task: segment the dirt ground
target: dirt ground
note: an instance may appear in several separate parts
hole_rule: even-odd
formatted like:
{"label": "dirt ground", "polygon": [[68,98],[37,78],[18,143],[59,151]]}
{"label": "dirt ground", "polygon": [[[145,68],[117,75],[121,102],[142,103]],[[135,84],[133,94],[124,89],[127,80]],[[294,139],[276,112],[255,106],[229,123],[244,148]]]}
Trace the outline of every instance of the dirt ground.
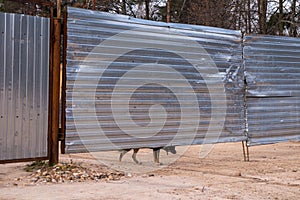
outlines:
{"label": "dirt ground", "polygon": [[[84,182],[46,183],[28,183],[18,180],[22,177],[29,176],[30,172],[25,172],[24,168],[27,163],[5,164],[0,166],[0,199],[248,199],[279,199],[296,200],[300,199],[300,142],[290,142],[271,145],[258,146],[250,147],[250,162],[243,162],[242,143],[231,143],[215,145],[213,149],[207,157],[203,158],[199,158],[199,152],[200,146],[194,146],[190,147],[173,163],[167,160],[175,156],[161,153],[161,161],[166,164],[159,166],[155,166],[152,162],[152,154],[151,150],[146,149],[139,152],[138,157],[143,163],[139,165],[134,164],[130,157],[130,153],[126,154],[123,161],[120,164],[117,160],[117,153],[113,153],[107,152],[102,155],[104,162],[113,168],[120,166],[126,172],[124,177],[119,180],[110,180],[104,179],[96,182],[92,180]],[[86,167],[101,171],[106,167],[97,160],[101,160],[101,155],[96,160],[90,154],[76,154],[72,155],[61,155],[61,162],[74,162]],[[115,163],[109,163],[112,162],[112,157]],[[140,169],[148,169],[143,171]]]}

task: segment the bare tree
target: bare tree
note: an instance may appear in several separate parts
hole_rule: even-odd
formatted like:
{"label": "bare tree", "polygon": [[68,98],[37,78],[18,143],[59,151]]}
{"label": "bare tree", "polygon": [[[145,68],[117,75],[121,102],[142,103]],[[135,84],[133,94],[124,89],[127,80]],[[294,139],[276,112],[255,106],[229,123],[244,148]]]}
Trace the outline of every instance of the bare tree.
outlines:
{"label": "bare tree", "polygon": [[150,5],[150,0],[145,0],[145,4],[146,16],[145,17],[148,21],[150,18],[150,10],[149,5],[150,7],[149,3]]}
{"label": "bare tree", "polygon": [[278,23],[278,27],[279,35],[283,35],[283,0],[279,0],[279,12]]}
{"label": "bare tree", "polygon": [[167,14],[166,21],[167,23],[171,22],[171,13],[172,7],[171,6],[172,0],[167,0]]}
{"label": "bare tree", "polygon": [[[296,11],[297,0],[293,0],[292,2],[291,9],[291,23],[289,33],[290,36],[297,37],[297,30],[296,19],[295,19],[297,14]],[[298,12],[299,17],[300,18],[300,15]],[[300,22],[300,20],[299,18],[299,20]]]}
{"label": "bare tree", "polygon": [[267,23],[267,4],[268,4],[267,0],[258,0],[258,9],[259,19],[259,23],[260,33],[265,34],[266,34],[267,30],[266,21]]}
{"label": "bare tree", "polygon": [[82,7],[91,9],[92,3],[90,3],[88,6],[86,2],[93,2],[97,10],[115,13],[120,13],[136,17],[152,20],[159,20],[163,21],[174,22],[212,26],[224,28],[241,30],[247,33],[256,33],[280,35],[289,35],[295,37],[299,35],[299,30],[300,16],[299,12],[300,8],[300,0],[213,0],[130,0],[69,0],[67,1],[72,2],[73,6]]}
{"label": "bare tree", "polygon": [[122,0],[122,14],[126,15],[127,13],[126,4],[126,0]]}
{"label": "bare tree", "polygon": [[251,19],[252,19],[251,14],[251,0],[247,0],[247,23],[248,21],[246,31],[247,33],[251,33],[252,32]]}

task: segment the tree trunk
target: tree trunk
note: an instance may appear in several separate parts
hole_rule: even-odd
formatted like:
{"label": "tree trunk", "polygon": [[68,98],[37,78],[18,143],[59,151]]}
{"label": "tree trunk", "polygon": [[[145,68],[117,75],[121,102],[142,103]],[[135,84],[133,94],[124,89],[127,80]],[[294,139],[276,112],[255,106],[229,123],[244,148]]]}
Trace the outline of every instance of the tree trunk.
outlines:
{"label": "tree trunk", "polygon": [[266,34],[267,30],[266,23],[267,15],[266,17],[267,13],[267,0],[258,0],[258,5],[259,21],[260,33],[262,34]]}
{"label": "tree trunk", "polygon": [[145,4],[146,14],[146,19],[149,20],[150,18],[150,9],[149,8],[150,0],[145,0]]}
{"label": "tree trunk", "polygon": [[[257,4],[258,8],[257,10],[258,14],[258,24],[260,30],[261,25],[261,0],[257,0]],[[258,31],[260,32],[262,31]]]}
{"label": "tree trunk", "polygon": [[188,0],[183,0],[183,2],[178,16],[178,20],[181,21],[181,16],[186,4],[186,1]]}
{"label": "tree trunk", "polygon": [[242,10],[241,6],[241,2],[237,0],[236,3],[237,17],[237,29],[240,30],[241,28],[241,20],[242,18],[241,13],[242,15],[241,8]]}
{"label": "tree trunk", "polygon": [[210,22],[211,21],[210,17],[211,19],[210,14],[210,0],[205,0],[205,7],[204,11],[205,15],[204,13],[205,18],[204,23],[206,26],[210,26],[211,25]]}
{"label": "tree trunk", "polygon": [[251,33],[252,32],[251,21],[251,0],[248,0],[247,3],[247,11],[248,25],[247,29],[248,27],[248,33]]}
{"label": "tree trunk", "polygon": [[167,11],[166,22],[169,23],[171,22],[171,0],[168,0],[167,3]]}
{"label": "tree trunk", "polygon": [[244,23],[242,30],[243,28],[245,32],[248,32],[248,24],[249,26],[247,12],[248,5],[248,1],[243,1],[241,2],[242,6],[241,5],[242,9],[242,15],[244,22]]}
{"label": "tree trunk", "polygon": [[234,22],[234,27],[233,27],[236,31],[239,27],[239,8],[238,10],[239,6],[238,1],[235,1],[234,4],[234,8],[233,6],[234,12],[233,18]]}
{"label": "tree trunk", "polygon": [[[289,36],[297,37],[297,28],[295,19],[296,15],[296,4],[297,0],[293,0],[291,7],[291,23],[290,27]],[[300,18],[300,15],[299,16]]]}
{"label": "tree trunk", "polygon": [[144,8],[143,3],[144,1],[143,0],[139,0],[138,3],[137,17],[139,18],[143,18],[144,17],[143,14]]}
{"label": "tree trunk", "polygon": [[279,0],[279,10],[278,25],[278,29],[279,35],[283,35],[283,0]]}
{"label": "tree trunk", "polygon": [[126,5],[126,0],[122,0],[122,14],[126,15],[127,14]]}
{"label": "tree trunk", "polygon": [[61,0],[58,0],[56,1],[57,5],[57,18],[60,19],[61,17]]}

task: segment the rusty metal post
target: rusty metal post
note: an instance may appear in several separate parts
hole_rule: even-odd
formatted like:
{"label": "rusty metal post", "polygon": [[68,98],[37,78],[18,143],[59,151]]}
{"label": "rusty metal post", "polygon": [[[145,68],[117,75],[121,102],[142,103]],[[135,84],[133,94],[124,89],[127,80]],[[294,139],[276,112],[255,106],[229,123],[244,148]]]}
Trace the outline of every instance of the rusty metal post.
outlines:
{"label": "rusty metal post", "polygon": [[62,81],[61,102],[61,106],[62,104],[61,111],[61,132],[62,136],[61,141],[61,153],[64,154],[65,154],[65,133],[66,115],[66,110],[65,112],[66,104],[66,62],[67,64],[66,57],[67,39],[67,9],[64,10],[63,25],[63,56],[62,75]]}
{"label": "rusty metal post", "polygon": [[57,2],[56,6],[57,4],[57,18],[60,19],[61,19],[61,0],[57,0],[56,4]]}
{"label": "rusty metal post", "polygon": [[53,5],[50,9],[50,42],[49,40],[50,45],[49,66],[49,97],[48,116],[48,159],[50,160],[51,149],[52,127],[52,95],[53,89],[52,89],[53,65],[53,45],[54,25],[54,12]]}
{"label": "rusty metal post", "polygon": [[52,52],[53,58],[52,79],[52,99],[51,97],[52,108],[51,113],[52,111],[51,118],[51,128],[50,147],[49,164],[52,165],[58,163],[58,155],[59,153],[58,148],[58,144],[59,122],[59,104],[60,82],[60,69],[61,37],[61,20],[59,19],[54,19],[53,30],[53,54]]}

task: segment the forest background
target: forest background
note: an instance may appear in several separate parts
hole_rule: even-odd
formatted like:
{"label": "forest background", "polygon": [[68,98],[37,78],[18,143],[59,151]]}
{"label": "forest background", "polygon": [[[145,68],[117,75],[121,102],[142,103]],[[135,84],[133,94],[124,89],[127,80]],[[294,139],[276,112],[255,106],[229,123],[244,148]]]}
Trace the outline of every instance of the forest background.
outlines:
{"label": "forest background", "polygon": [[[300,37],[300,0],[61,0],[62,6],[68,5],[81,8],[98,10],[113,13],[129,15],[133,17],[157,21],[164,21],[178,23],[203,25],[236,30],[240,30],[245,33],[253,33],[275,35],[282,35],[294,37]],[[36,3],[15,2],[7,0],[0,0],[0,11],[44,16],[49,11]],[[58,0],[53,0],[54,4]]]}

